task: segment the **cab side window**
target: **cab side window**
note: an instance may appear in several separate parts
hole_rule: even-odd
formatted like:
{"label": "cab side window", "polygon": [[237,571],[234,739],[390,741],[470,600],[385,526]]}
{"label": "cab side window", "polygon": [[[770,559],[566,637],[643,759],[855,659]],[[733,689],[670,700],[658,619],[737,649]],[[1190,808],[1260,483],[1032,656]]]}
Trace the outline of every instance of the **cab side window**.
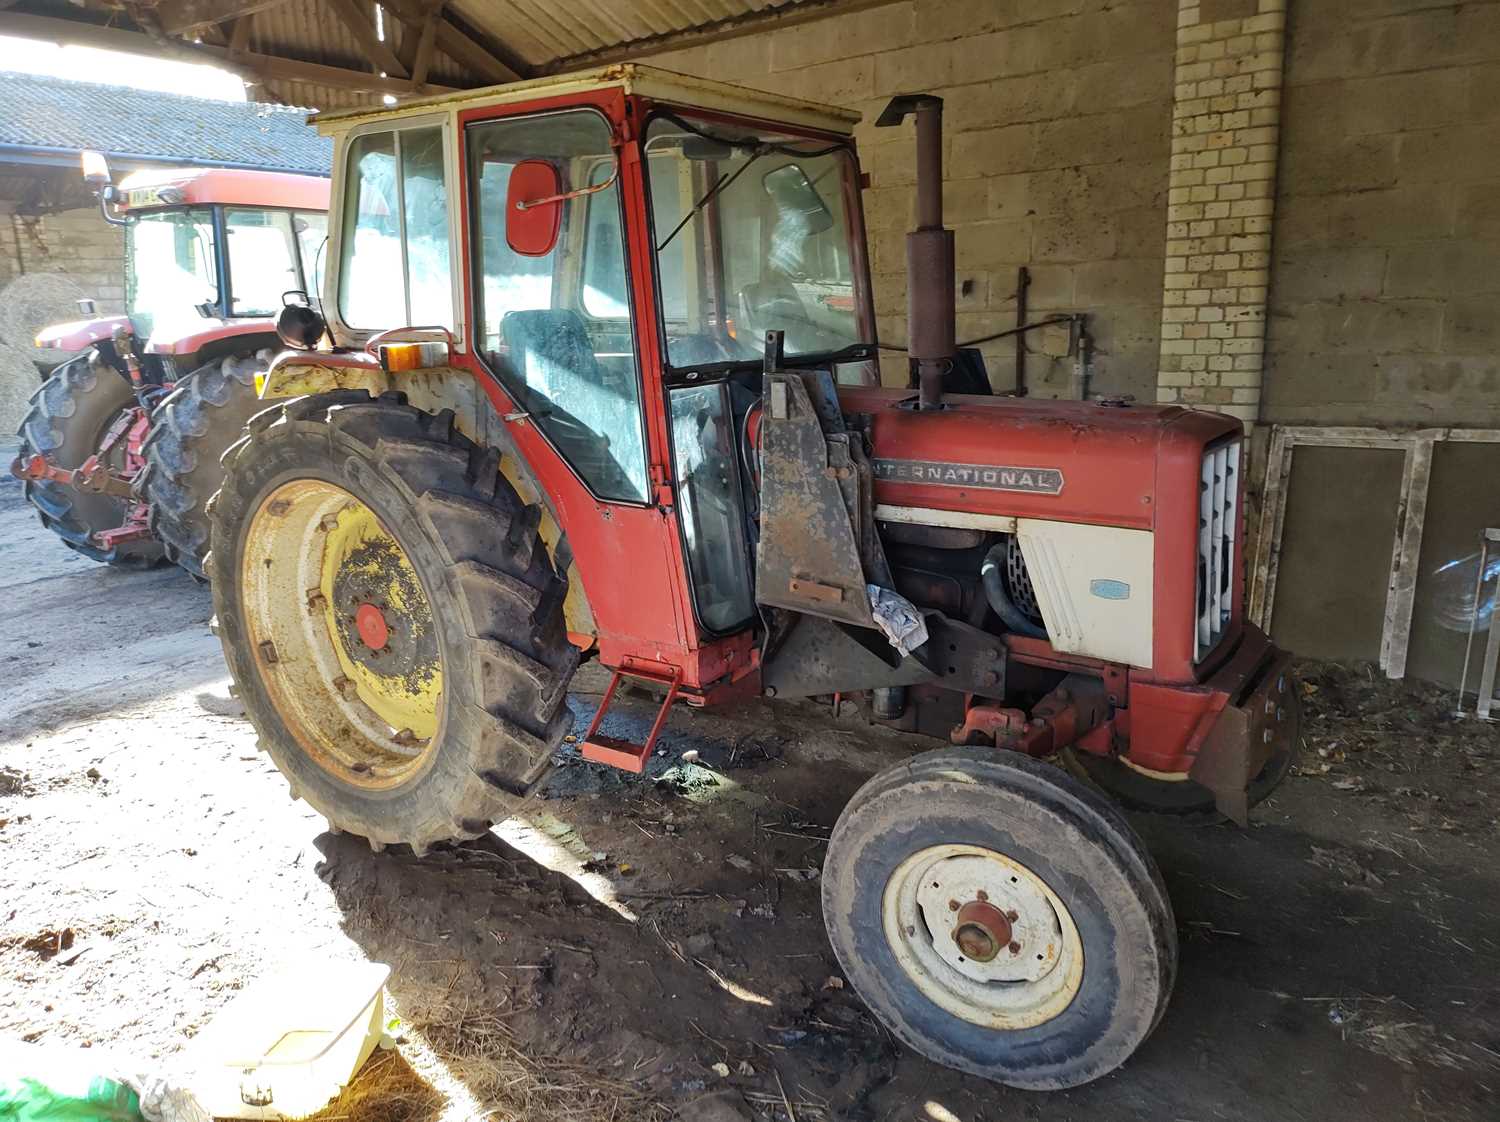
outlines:
{"label": "cab side window", "polygon": [[339,308],[342,321],[355,329],[380,330],[409,325],[453,327],[448,214],[442,128],[434,126],[360,135],[348,145],[340,274]]}
{"label": "cab side window", "polygon": [[[591,110],[470,125],[467,141],[475,232],[477,345],[488,364],[595,494],[608,499],[644,503],[648,492],[639,380],[630,314],[616,159],[607,122]],[[548,252],[535,256],[516,252],[507,236],[506,205],[511,172],[522,160],[546,160],[554,166],[564,195],[557,239]]]}

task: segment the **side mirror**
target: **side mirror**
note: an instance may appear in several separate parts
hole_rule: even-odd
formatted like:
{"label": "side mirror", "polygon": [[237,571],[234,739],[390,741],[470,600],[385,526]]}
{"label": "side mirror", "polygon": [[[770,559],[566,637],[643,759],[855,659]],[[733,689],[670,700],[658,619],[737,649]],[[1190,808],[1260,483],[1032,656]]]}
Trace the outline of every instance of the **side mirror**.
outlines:
{"label": "side mirror", "polygon": [[783,214],[796,214],[801,216],[805,223],[804,231],[807,235],[821,233],[833,227],[834,219],[825,202],[800,165],[793,163],[785,165],[766,174],[762,179],[763,187]]}
{"label": "side mirror", "polygon": [[301,296],[305,298],[305,294],[300,292],[288,292],[283,295],[284,306],[278,317],[276,327],[278,336],[286,347],[298,350],[314,350],[326,331],[326,323],[321,314],[305,303],[294,303],[287,300],[287,296]]}
{"label": "side mirror", "polygon": [[552,252],[558,240],[562,214],[561,181],[556,167],[545,160],[527,159],[513,166],[509,179],[506,204],[506,240],[511,250],[520,255],[530,257],[542,257]]}
{"label": "side mirror", "polygon": [[83,150],[80,157],[81,170],[85,184],[94,191],[99,191],[111,184],[112,178],[106,158],[102,153],[94,150]]}

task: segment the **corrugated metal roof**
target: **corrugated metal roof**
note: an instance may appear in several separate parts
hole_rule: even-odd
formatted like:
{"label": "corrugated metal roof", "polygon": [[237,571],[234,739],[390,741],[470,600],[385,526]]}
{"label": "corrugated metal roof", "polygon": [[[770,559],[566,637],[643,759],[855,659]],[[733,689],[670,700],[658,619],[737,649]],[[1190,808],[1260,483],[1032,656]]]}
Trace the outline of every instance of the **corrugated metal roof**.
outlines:
{"label": "corrugated metal roof", "polygon": [[[741,33],[762,24],[789,22],[893,0],[380,0],[355,0],[353,12],[368,19],[372,38],[377,20],[384,39],[371,50],[341,17],[344,6],[316,0],[15,0],[0,4],[0,33],[66,35],[71,23],[79,40],[158,53],[164,29],[197,42],[209,61],[240,68],[253,83],[257,98],[317,109],[348,108],[381,100],[369,77],[380,71],[379,56],[388,49],[405,70],[413,65],[425,13],[437,10],[437,36],[426,79],[427,87],[470,88],[619,60],[695,38]],[[341,68],[364,78],[353,83],[322,80],[327,72],[266,64],[266,59]],[[419,91],[393,70],[387,89],[403,97]],[[249,20],[248,34],[234,35],[236,18]]]}
{"label": "corrugated metal roof", "polygon": [[452,0],[447,7],[466,22],[508,44],[530,64],[539,69],[558,62],[616,46],[721,23],[744,19],[772,10],[799,7],[795,0],[580,0],[558,3],[553,0],[508,0],[503,4],[488,0]]}

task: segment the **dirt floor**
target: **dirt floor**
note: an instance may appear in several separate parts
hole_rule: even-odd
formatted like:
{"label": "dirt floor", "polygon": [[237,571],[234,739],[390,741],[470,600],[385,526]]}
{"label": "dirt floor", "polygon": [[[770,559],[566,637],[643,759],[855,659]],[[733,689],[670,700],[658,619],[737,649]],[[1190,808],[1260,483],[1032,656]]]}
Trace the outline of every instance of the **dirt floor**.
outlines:
{"label": "dirt floor", "polygon": [[[1304,666],[1309,715],[1302,766],[1245,830],[1137,819],[1171,890],[1182,947],[1178,987],[1161,1027],[1124,1069],[1084,1089],[1045,1095],[1013,1091],[935,1067],[895,1044],[842,983],[822,930],[817,879],[825,839],[845,798],[874,770],[905,755],[912,745],[819,708],[754,704],[734,713],[674,715],[651,775],[638,779],[579,762],[569,748],[544,794],[485,839],[417,859],[326,832],[321,818],[292,800],[229,696],[205,590],[174,570],[121,574],[73,557],[38,527],[8,478],[0,500],[0,1039],[121,1057],[169,1068],[238,989],[282,963],[367,958],[390,964],[400,1046],[375,1055],[351,1089],[320,1118],[364,1120],[495,1119],[849,1119],[1372,1120],[1500,1118],[1500,729],[1453,720],[1451,694],[1423,684],[1390,685],[1366,667]],[[572,705],[586,721],[601,683],[597,673],[582,675]],[[612,731],[627,732],[650,712],[642,700],[623,705]]]}

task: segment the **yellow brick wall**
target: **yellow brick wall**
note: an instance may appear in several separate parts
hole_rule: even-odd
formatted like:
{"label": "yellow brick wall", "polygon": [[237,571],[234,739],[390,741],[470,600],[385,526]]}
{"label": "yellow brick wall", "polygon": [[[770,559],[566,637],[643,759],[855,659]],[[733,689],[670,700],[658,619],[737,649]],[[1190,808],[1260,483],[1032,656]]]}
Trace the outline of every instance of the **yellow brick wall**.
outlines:
{"label": "yellow brick wall", "polygon": [[1219,13],[1197,0],[1180,0],[1173,102],[1173,134],[1168,198],[1158,400],[1214,407],[1249,422],[1257,420],[1261,393],[1278,145],[1286,0],[1250,0],[1236,10],[1247,14],[1208,21]]}

